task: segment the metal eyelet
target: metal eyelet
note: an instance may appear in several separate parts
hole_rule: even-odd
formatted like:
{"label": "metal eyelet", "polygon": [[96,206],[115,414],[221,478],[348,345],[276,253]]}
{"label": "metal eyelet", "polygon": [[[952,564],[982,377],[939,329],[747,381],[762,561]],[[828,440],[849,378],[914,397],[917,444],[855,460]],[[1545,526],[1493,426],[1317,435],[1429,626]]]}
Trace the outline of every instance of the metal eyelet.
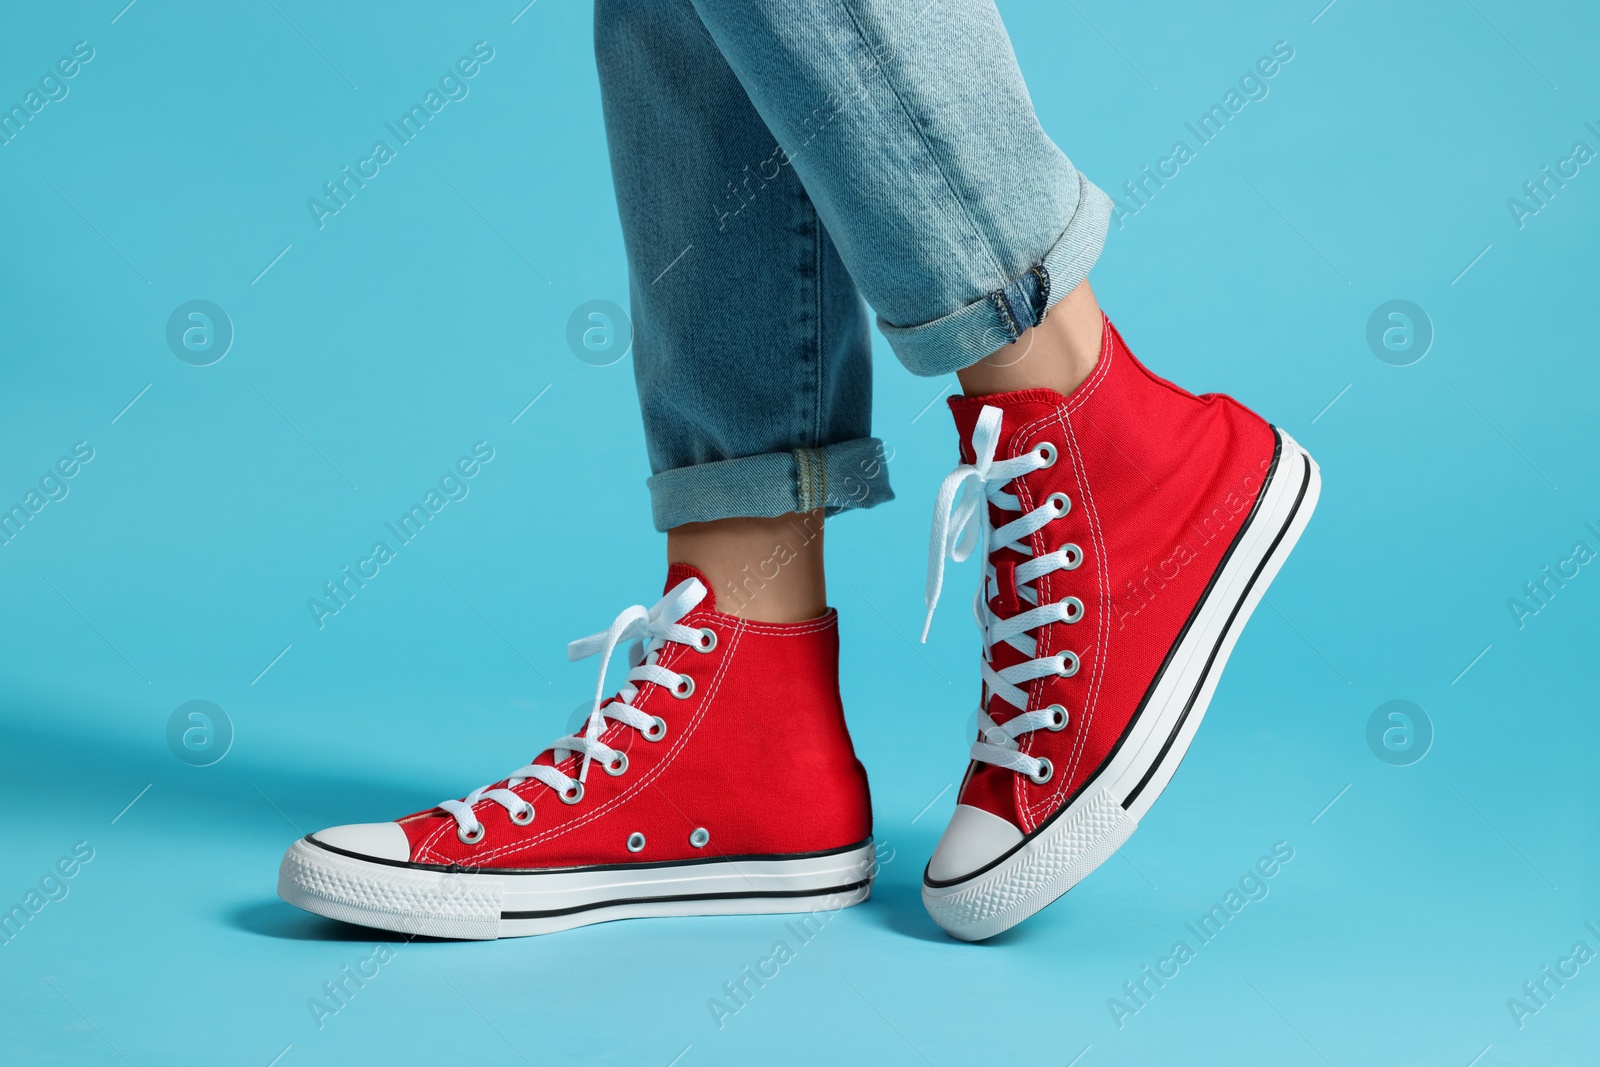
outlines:
{"label": "metal eyelet", "polygon": [[1039,757],[1038,761],[1040,765],[1037,771],[1027,776],[1036,784],[1044,784],[1050,781],[1053,775],[1053,765],[1047,758]]}
{"label": "metal eyelet", "polygon": [[626,844],[628,851],[635,853],[642,851],[645,847],[647,841],[643,833],[635,831],[628,838]]}
{"label": "metal eyelet", "polygon": [[605,763],[603,767],[607,774],[613,776],[620,776],[628,770],[628,758],[626,753],[619,751],[615,753],[613,761]]}
{"label": "metal eyelet", "polygon": [[709,831],[703,828],[697,828],[689,835],[689,842],[693,848],[704,848],[710,839]]}
{"label": "metal eyelet", "polygon": [[533,821],[535,814],[535,808],[530,804],[526,804],[524,808],[514,811],[509,814],[510,820],[515,824],[521,826],[525,826],[529,824]]}
{"label": "metal eyelet", "polygon": [[1061,677],[1071,677],[1078,672],[1080,665],[1078,656],[1074,652],[1064,650],[1056,656],[1057,662],[1057,674]]}
{"label": "metal eyelet", "polygon": [[1076,543],[1068,543],[1063,545],[1059,551],[1064,558],[1064,565],[1062,569],[1069,570],[1077,569],[1082,563],[1084,559],[1083,550]]}
{"label": "metal eyelet", "polygon": [[661,741],[666,735],[667,725],[662,717],[654,716],[649,726],[641,732],[645,740],[652,743]]}
{"label": "metal eyelet", "polygon": [[1033,453],[1043,461],[1042,465],[1039,469],[1047,469],[1055,464],[1057,457],[1057,452],[1054,446],[1048,442],[1042,442],[1033,448]]}
{"label": "metal eyelet", "polygon": [[458,839],[463,843],[469,845],[476,845],[486,837],[486,829],[482,823],[477,823],[472,831],[458,826],[457,833]]}
{"label": "metal eyelet", "polygon": [[709,653],[717,647],[718,639],[715,631],[708,627],[699,629],[700,640],[692,646],[695,650],[701,653]]}
{"label": "metal eyelet", "polygon": [[1063,621],[1069,624],[1074,624],[1082,620],[1086,611],[1081,600],[1075,597],[1066,597],[1060,602],[1067,610],[1066,616]]}
{"label": "metal eyelet", "polygon": [[693,678],[682,673],[678,677],[678,683],[669,689],[673,696],[679,699],[686,699],[693,695],[696,687]]}
{"label": "metal eyelet", "polygon": [[582,799],[584,794],[584,784],[580,781],[574,781],[568,790],[558,791],[558,797],[565,803],[571,805],[579,803]]}
{"label": "metal eyelet", "polygon": [[1044,710],[1051,712],[1051,718],[1046,728],[1053,732],[1061,732],[1068,724],[1069,718],[1066,709],[1061,704],[1053,704]]}
{"label": "metal eyelet", "polygon": [[1050,494],[1044,502],[1055,511],[1057,518],[1064,516],[1071,510],[1071,500],[1065,493],[1058,492]]}

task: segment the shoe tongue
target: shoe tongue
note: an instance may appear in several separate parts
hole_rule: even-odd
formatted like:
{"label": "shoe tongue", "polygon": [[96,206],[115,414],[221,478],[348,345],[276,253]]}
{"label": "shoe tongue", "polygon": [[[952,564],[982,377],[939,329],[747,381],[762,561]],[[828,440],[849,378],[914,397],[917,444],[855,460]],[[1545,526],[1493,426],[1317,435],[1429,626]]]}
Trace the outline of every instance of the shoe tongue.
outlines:
{"label": "shoe tongue", "polygon": [[947,400],[959,434],[963,462],[973,462],[975,458],[971,446],[971,438],[983,408],[988,405],[1002,409],[1001,437],[996,455],[1003,458],[1009,454],[1016,431],[1038,420],[1053,415],[1068,399],[1052,389],[1036,388],[982,396],[951,396]]}
{"label": "shoe tongue", "polygon": [[716,611],[716,596],[711,583],[696,567],[682,563],[670,563],[663,594],[669,593],[675,587],[687,579],[692,578],[698,579],[708,592],[695,610]]}

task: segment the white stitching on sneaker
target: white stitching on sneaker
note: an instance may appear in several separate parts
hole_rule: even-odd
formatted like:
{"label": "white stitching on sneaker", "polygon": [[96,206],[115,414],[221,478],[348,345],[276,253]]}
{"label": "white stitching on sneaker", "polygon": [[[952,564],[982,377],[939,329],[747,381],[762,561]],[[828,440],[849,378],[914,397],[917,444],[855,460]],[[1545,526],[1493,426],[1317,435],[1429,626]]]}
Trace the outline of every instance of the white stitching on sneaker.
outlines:
{"label": "white stitching on sneaker", "polygon": [[[651,682],[673,691],[688,677],[659,666],[657,660],[668,642],[696,647],[701,639],[701,631],[678,622],[704,599],[707,591],[699,579],[689,578],[678,584],[651,609],[638,604],[625,609],[606,630],[568,644],[569,660],[575,661],[600,653],[601,659],[594,702],[583,733],[562,737],[539,753],[553,752],[553,766],[531,761],[508,776],[506,787],[481,786],[459,800],[446,800],[436,806],[453,817],[461,834],[471,837],[483,828],[473,810],[480,801],[494,801],[510,812],[523,810],[528,803],[511,789],[533,779],[565,794],[580,789],[592,761],[613,764],[621,753],[600,740],[612,719],[643,732],[651,727],[655,717],[632,706],[642,684]],[[605,700],[606,671],[616,646],[632,640],[628,655],[631,667],[625,684],[611,702]],[[584,756],[576,778],[560,772],[556,767],[574,753]]]}
{"label": "white stitching on sneaker", "polygon": [[[1041,604],[1039,592],[1030,584],[1055,571],[1076,569],[1082,557],[1074,561],[1065,548],[1036,557],[1029,539],[1045,525],[1070,513],[1045,502],[998,528],[992,526],[987,504],[1005,511],[1024,512],[1024,504],[1005,488],[1014,480],[1051,464],[1035,449],[1006,460],[995,460],[1003,414],[996,406],[983,407],[971,438],[976,463],[959,465],[943,481],[934,508],[926,598],[928,609],[922,637],[925,642],[942,586],[946,558],[962,563],[981,544],[985,572],[973,605],[983,644],[983,697],[978,716],[981,737],[970,751],[973,760],[1003,767],[1037,779],[1047,762],[1019,750],[1018,736],[1053,725],[1054,713],[1050,709],[1028,710],[1028,692],[1018,684],[1063,672],[1061,655],[1037,656],[1039,642],[1029,634],[1050,624],[1075,622],[1083,618],[1081,611],[1074,617],[1067,600]],[[1004,619],[989,608],[988,594],[997,577],[990,556],[1003,548],[1031,558],[1015,568],[1016,593],[1033,607]],[[1030,658],[1022,663],[997,671],[991,664],[991,649],[1003,641]],[[1022,712],[1000,725],[987,714],[989,699],[996,695]]]}
{"label": "white stitching on sneaker", "polygon": [[[1084,683],[1085,695],[1075,717],[1076,726],[1066,769],[1057,768],[1054,792],[1032,789],[1033,802],[1029,804],[1030,784],[1019,774],[1013,791],[1021,828],[1027,833],[1036,828],[1038,815],[1054,812],[1068,792],[1084,754],[1110,656],[1110,612],[1097,612],[1094,654],[1088,657],[1091,671]],[[1037,439],[1041,434],[1057,437],[1063,447],[1061,459],[1068,457],[1082,495],[1081,512],[1091,538],[1089,547],[1101,564],[1096,570],[1099,603],[1110,603],[1109,552],[1104,537],[1081,445],[1071,417],[1073,404],[1030,422],[1015,432],[1018,440]],[[1082,388],[1098,387],[1097,377],[1111,355],[1109,330],[1102,348],[1101,362]],[[1017,484],[1017,497],[1026,505],[1033,500],[1026,483]],[[1040,680],[1032,685],[1034,698],[1042,699]],[[1021,746],[1030,747],[1025,738]]]}
{"label": "white stitching on sneaker", "polygon": [[[1040,797],[1031,809],[1025,807],[1022,784],[1018,783],[1018,807],[1031,833],[1035,817],[1042,812],[1053,811],[1065,795],[1083,757],[1101,692],[1101,684],[1108,668],[1110,641],[1110,611],[1101,611],[1096,621],[1096,654],[1091,657],[1092,670],[1086,684],[1084,703],[1079,710],[1079,727],[1064,773],[1058,776],[1058,785],[1053,795]],[[1110,554],[1105,542],[1081,445],[1068,411],[1062,411],[1047,424],[1058,424],[1083,496],[1083,515],[1090,532],[1092,546],[1101,565],[1096,569],[1099,603],[1111,603],[1109,567]],[[1102,354],[1102,366],[1111,355],[1110,333],[1107,329]],[[1029,433],[1035,432],[1036,425],[1029,428]]]}

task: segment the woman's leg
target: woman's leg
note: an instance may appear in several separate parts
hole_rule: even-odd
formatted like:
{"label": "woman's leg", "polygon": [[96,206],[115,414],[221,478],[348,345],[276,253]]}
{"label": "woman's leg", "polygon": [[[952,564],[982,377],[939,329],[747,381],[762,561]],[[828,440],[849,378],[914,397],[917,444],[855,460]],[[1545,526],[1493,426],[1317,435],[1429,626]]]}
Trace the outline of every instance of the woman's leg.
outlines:
{"label": "woman's leg", "polygon": [[[670,0],[602,0],[596,5],[597,45],[616,182],[632,274],[637,378],[653,468],[651,490],[657,525],[670,531],[666,592],[653,606],[626,607],[607,628],[568,646],[569,657],[598,657],[600,679],[582,729],[549,745],[506,777],[392,822],[335,826],[293,844],[280,870],[280,895],[317,914],[408,933],[473,938],[520,936],[629,916],[830,911],[866,899],[876,865],[867,782],[846,729],[837,680],[839,620],[823,606],[820,563],[822,514],[890,498],[880,445],[870,437],[869,334],[862,302],[793,172],[772,171],[755,204],[731,199],[732,158],[759,170],[776,145],[690,7]],[[626,659],[625,683],[607,690],[605,663]]]}
{"label": "woman's leg", "polygon": [[[918,15],[913,4],[865,5],[865,22],[838,5],[661,4],[603,3],[597,10],[597,42],[614,176],[628,246],[635,318],[635,365],[652,466],[651,490],[657,526],[667,530],[669,561],[696,565],[736,612],[772,622],[814,617],[825,603],[820,537],[794,536],[795,529],[820,529],[820,513],[803,523],[793,513],[873,505],[890,498],[883,447],[870,436],[870,341],[853,273],[901,355],[920,374],[960,371],[968,393],[1040,384],[1068,390],[1090,370],[1099,347],[1099,314],[1082,278],[1103,240],[1109,205],[1039,130],[1003,29],[991,6],[963,1]],[[988,130],[995,157],[978,176],[955,166],[969,150],[951,136],[962,130]],[[1029,327],[1075,286],[1077,291],[1042,330]],[[848,247],[836,250],[826,218],[852,235]],[[776,119],[777,134],[757,109],[764,100]],[[770,563],[775,552],[794,558],[781,568]],[[760,73],[740,79],[741,62]]]}
{"label": "woman's leg", "polygon": [[900,360],[917,375],[943,375],[986,361],[992,369],[1011,367],[1006,386],[1025,376],[1066,384],[1098,350],[1098,313],[1086,289],[1064,309],[1076,328],[1027,333],[1084,281],[1101,248],[1109,222],[1110,200],[1082,176],[1039,126],[1000,16],[988,0],[796,0],[784,3],[751,3],[746,0],[696,0],[694,7],[782,148],[777,169],[795,171]]}
{"label": "woman's leg", "polygon": [[1147,372],[1099,314],[1085,279],[1105,237],[1110,205],[1040,130],[994,7],[978,0],[694,0],[696,9],[796,173],[901,361],[917,374],[958,373],[969,396],[951,399],[964,461],[946,480],[936,507],[928,602],[937,603],[945,556],[960,560],[982,544],[980,726],[954,814],[924,876],[924,901],[936,921],[955,936],[974,940],[1007,929],[1057,898],[1115,851],[1165,787],[1192,738],[1238,633],[1309,518],[1319,484],[1315,463],[1286,435],[1227,397],[1193,395]]}
{"label": "woman's leg", "polygon": [[825,610],[821,528],[824,514],[892,499],[881,443],[870,436],[871,390],[870,338],[866,308],[808,194],[692,7],[683,0],[602,0],[596,7],[596,44],[614,180],[628,253],[634,320],[635,371],[652,468],[650,488],[656,526],[668,532],[669,562],[691,564],[705,575],[725,611],[772,623],[814,618]]}
{"label": "woman's leg", "polygon": [[956,371],[965,396],[981,396],[1034,388],[1048,388],[1066,397],[1087,379],[1097,363],[1102,345],[1102,314],[1087,280],[1082,281],[1060,301],[1043,321],[1023,332],[1019,338],[978,362]]}

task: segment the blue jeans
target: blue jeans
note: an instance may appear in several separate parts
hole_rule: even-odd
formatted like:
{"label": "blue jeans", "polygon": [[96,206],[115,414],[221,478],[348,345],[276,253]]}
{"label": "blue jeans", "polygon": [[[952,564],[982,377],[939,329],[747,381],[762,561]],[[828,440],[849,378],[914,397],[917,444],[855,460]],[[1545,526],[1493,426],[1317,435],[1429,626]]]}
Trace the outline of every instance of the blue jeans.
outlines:
{"label": "blue jeans", "polygon": [[653,475],[649,483],[657,529],[720,518],[867,507],[892,499],[883,447],[871,434],[870,306],[898,358],[914,374],[937,377],[970,366],[1017,337],[1087,276],[1105,240],[1111,201],[1077,172],[1037,121],[1000,16],[988,0],[596,0],[596,45],[611,162],[629,263],[636,377]]}

